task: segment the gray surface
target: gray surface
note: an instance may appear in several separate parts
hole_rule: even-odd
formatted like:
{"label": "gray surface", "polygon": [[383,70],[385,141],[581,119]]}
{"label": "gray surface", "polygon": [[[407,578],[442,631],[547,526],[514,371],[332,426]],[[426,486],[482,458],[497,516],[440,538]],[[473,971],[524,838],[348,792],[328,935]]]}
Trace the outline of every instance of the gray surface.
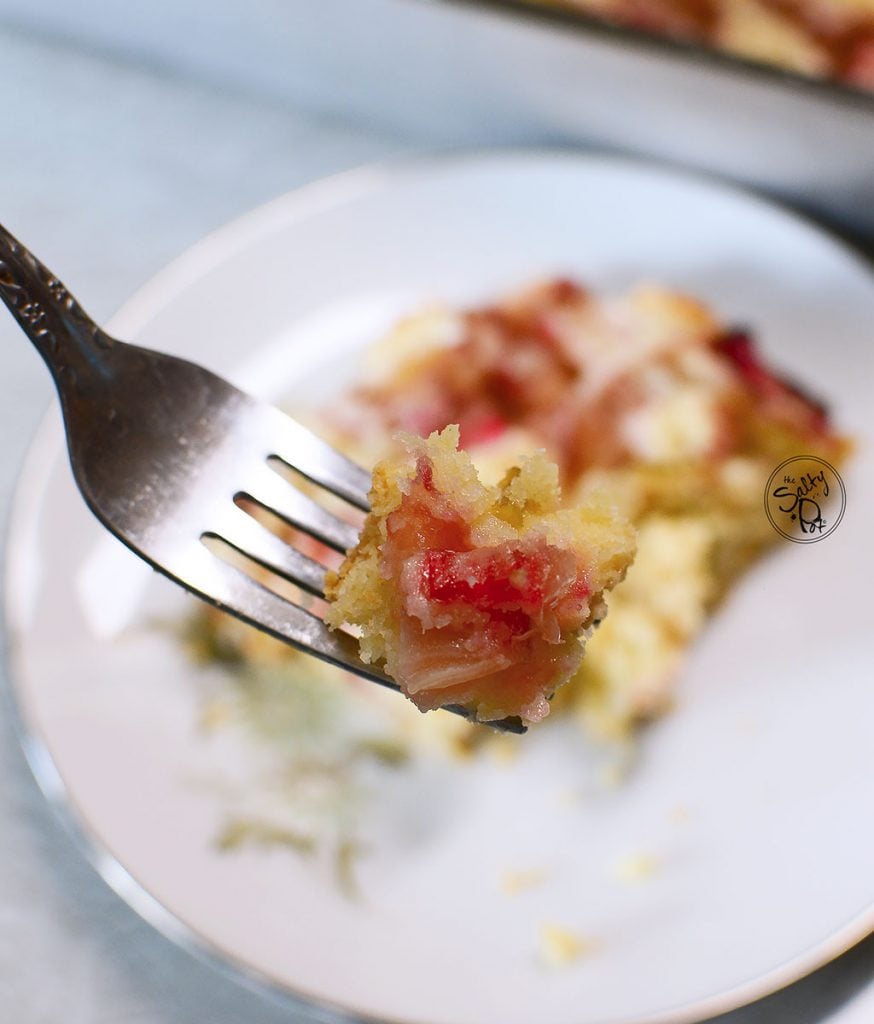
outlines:
{"label": "gray surface", "polygon": [[[208,231],[263,200],[322,174],[433,142],[425,130],[400,138],[287,108],[113,60],[0,29],[0,65],[6,86],[3,113],[6,158],[0,163],[0,220],[59,272],[96,318],[103,319],[164,263]],[[298,1019],[286,1005],[245,988],[174,947],[138,919],[93,873],[47,808],[29,774],[4,710],[0,723],[0,1021],[21,1024],[206,1024],[277,1024]],[[0,423],[4,445],[0,465],[0,500],[4,524],[14,481],[30,436],[51,396],[47,373],[6,314],[0,315],[0,345],[5,353]],[[868,942],[836,965],[782,994],[730,1017],[731,1024],[815,1024],[874,978],[874,943]],[[873,991],[840,1015],[840,1024],[855,1024],[874,1019]]]}

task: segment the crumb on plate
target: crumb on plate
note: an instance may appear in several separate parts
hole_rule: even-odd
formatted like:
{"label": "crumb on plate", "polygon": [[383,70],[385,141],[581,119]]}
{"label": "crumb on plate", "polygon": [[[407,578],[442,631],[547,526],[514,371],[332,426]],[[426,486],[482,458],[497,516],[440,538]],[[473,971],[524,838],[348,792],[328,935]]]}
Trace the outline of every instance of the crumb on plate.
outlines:
{"label": "crumb on plate", "polygon": [[655,875],[659,867],[659,860],[654,855],[644,852],[632,852],[624,855],[617,859],[612,870],[613,875],[619,880],[626,883],[638,883],[649,879]]}
{"label": "crumb on plate", "polygon": [[539,948],[542,961],[549,967],[563,967],[571,965],[594,951],[595,945],[591,939],[580,933],[563,926],[549,923],[540,926],[540,939]]}
{"label": "crumb on plate", "polygon": [[505,870],[501,874],[501,889],[504,894],[511,896],[524,892],[542,885],[547,880],[548,874],[544,869]]}

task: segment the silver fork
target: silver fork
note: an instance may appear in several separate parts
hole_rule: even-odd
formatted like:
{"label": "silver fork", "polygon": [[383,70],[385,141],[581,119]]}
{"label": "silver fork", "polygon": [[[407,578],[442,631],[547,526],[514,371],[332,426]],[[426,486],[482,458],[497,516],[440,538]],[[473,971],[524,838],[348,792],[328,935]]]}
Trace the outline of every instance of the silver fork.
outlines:
{"label": "silver fork", "polygon": [[[396,691],[398,683],[358,657],[356,639],[341,631],[330,630],[318,616],[271,589],[257,566],[317,597],[324,597],[325,566],[283,541],[244,509],[245,505],[264,511],[342,554],[357,543],[357,528],[331,513],[280,474],[288,468],[360,511],[368,511],[369,474],[278,409],[250,397],[206,369],[179,358],[113,340],[89,318],[60,281],[0,225],[0,296],[48,365],[58,390],[74,478],[89,508],[109,531],[156,569],[198,597],[292,646]],[[217,555],[214,542],[222,542],[254,565],[250,571]],[[488,724],[504,731],[522,733],[526,729],[518,717]],[[446,709],[470,718],[468,710],[452,705]]]}

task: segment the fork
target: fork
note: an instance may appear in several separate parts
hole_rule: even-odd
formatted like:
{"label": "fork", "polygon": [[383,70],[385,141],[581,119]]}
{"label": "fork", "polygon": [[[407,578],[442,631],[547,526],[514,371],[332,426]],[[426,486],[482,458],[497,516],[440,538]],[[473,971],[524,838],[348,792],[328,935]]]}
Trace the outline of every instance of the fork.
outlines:
{"label": "fork", "polygon": [[[103,525],[152,567],[208,603],[301,650],[398,692],[398,683],[358,656],[356,640],[348,633],[329,629],[319,616],[268,585],[263,570],[315,597],[324,597],[326,567],[273,533],[245,508],[274,517],[341,554],[357,544],[358,530],[290,482],[288,469],[359,511],[368,512],[369,474],[277,408],[250,397],[210,371],[191,362],[113,339],[91,320],[60,281],[0,225],[0,296],[47,364],[59,394],[73,475],[85,502]],[[518,717],[487,723],[505,732],[527,731]],[[456,704],[444,708],[470,719],[470,711]],[[224,546],[237,556],[228,561],[217,552]]]}

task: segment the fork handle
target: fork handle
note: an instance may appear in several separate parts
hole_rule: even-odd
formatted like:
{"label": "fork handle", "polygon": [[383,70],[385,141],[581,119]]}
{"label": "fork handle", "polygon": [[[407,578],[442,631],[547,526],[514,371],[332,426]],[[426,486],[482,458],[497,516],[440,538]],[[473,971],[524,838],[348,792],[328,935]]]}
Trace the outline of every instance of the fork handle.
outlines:
{"label": "fork handle", "polygon": [[88,378],[100,373],[102,354],[116,343],[83,310],[60,280],[0,224],[0,297],[45,360],[57,384],[85,383]]}

